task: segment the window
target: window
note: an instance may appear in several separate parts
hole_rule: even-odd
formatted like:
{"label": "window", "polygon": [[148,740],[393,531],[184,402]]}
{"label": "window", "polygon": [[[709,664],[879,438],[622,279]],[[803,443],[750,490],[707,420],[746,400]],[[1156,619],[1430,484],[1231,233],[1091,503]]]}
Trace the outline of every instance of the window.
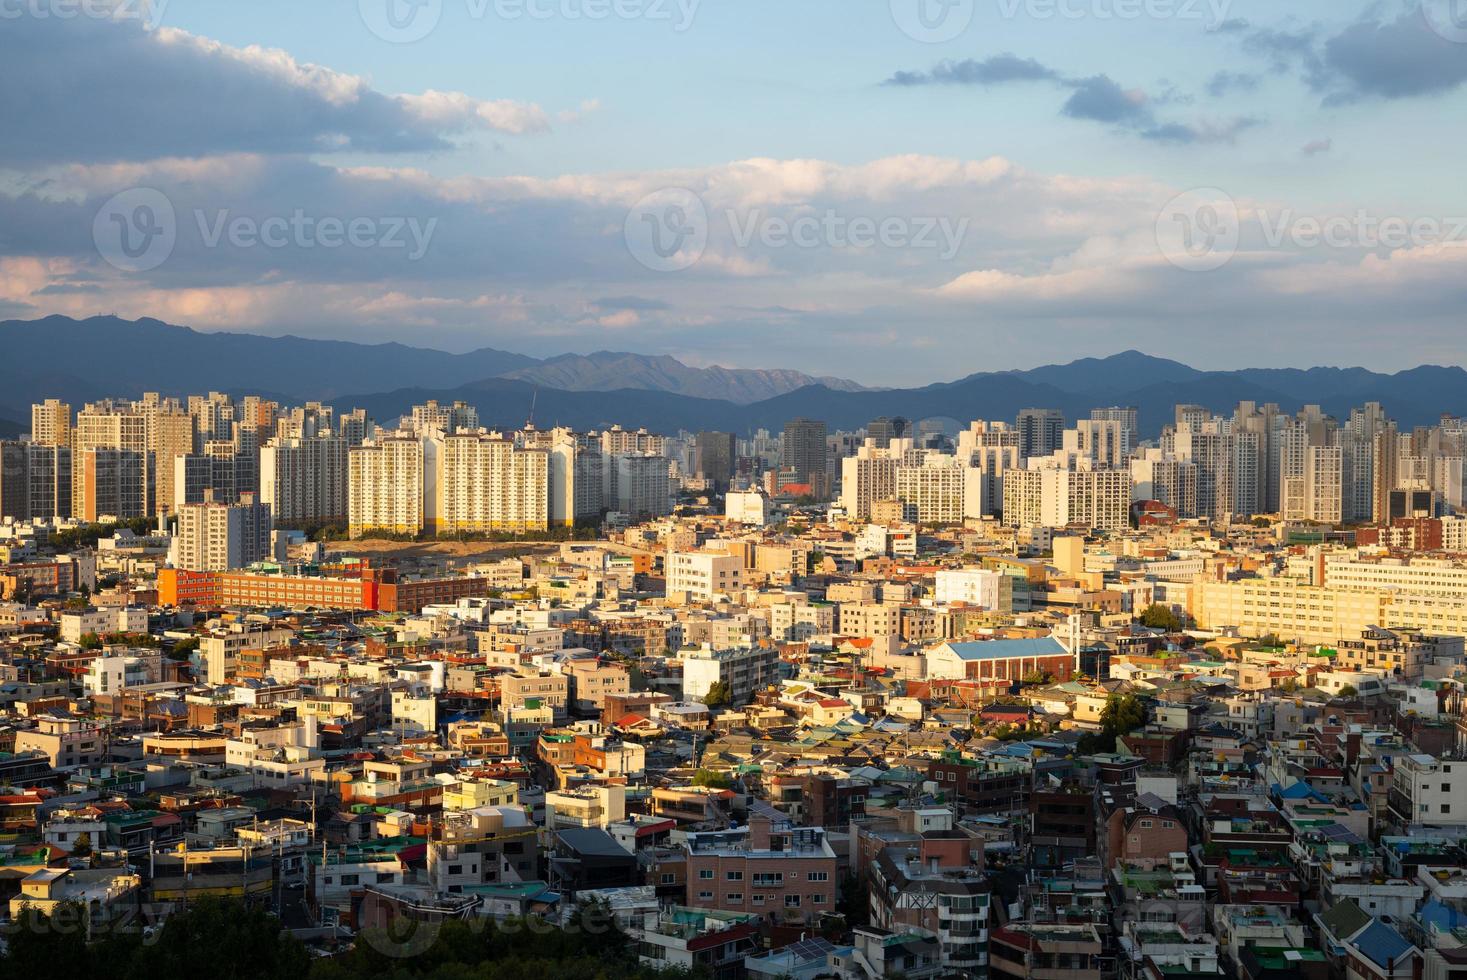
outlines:
{"label": "window", "polygon": [[660,880],[663,885],[675,883],[675,874],[662,874]]}
{"label": "window", "polygon": [[711,869],[700,869],[699,874],[699,878],[705,880],[710,880],[714,878],[714,871]]}
{"label": "window", "polygon": [[797,894],[790,894],[785,896],[785,906],[788,908],[798,908],[801,904],[801,897]]}
{"label": "window", "polygon": [[824,882],[829,880],[829,876],[828,872],[810,872],[808,875],[808,881]]}
{"label": "window", "polygon": [[700,900],[711,901],[713,897],[713,893],[710,891],[700,891],[698,896]]}
{"label": "window", "polygon": [[359,875],[355,874],[343,874],[340,879],[340,883],[345,886],[353,886],[359,884]]}
{"label": "window", "polygon": [[726,874],[726,880],[731,881],[743,881],[743,871],[728,871]]}
{"label": "window", "polygon": [[727,893],[725,896],[725,903],[742,903],[743,897],[742,893]]}
{"label": "window", "polygon": [[826,896],[823,894],[815,894],[812,898],[814,904],[819,905],[825,904],[826,900]]}

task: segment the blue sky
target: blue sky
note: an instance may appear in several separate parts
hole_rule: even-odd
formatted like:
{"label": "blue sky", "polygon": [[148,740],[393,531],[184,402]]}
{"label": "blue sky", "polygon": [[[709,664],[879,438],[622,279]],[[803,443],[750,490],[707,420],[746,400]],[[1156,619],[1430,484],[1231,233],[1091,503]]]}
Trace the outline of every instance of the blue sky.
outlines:
{"label": "blue sky", "polygon": [[[0,163],[0,317],[114,312],[220,329],[415,343],[457,351],[487,345],[538,354],[611,349],[674,354],[692,363],[795,368],[880,384],[920,382],[1137,348],[1203,365],[1463,363],[1467,194],[1459,177],[1467,64],[1467,0],[1296,0],[622,0],[641,16],[585,18],[599,0],[437,0],[400,23],[433,28],[411,43],[392,43],[372,31],[390,0],[170,0],[140,24],[129,0],[108,17],[65,15],[77,0],[0,1],[0,77],[17,108]],[[140,218],[167,209],[168,227],[142,262],[119,254],[108,235],[154,230]],[[903,32],[917,3],[952,4],[933,44]],[[327,246],[330,222],[362,230],[350,246]],[[667,235],[676,255],[649,254],[638,236]],[[262,246],[258,230],[294,219],[280,242]],[[543,16],[512,15],[530,2]]]}

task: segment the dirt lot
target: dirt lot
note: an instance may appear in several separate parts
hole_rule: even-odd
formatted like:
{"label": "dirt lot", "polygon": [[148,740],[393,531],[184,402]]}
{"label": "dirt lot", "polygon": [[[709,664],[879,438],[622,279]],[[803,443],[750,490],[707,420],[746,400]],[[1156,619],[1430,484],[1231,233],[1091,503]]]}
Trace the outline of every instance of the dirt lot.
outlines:
{"label": "dirt lot", "polygon": [[328,542],[328,552],[375,558],[419,560],[458,560],[482,558],[491,559],[510,554],[550,554],[558,552],[558,543],[534,542],[464,542],[452,541],[402,542],[370,540]]}

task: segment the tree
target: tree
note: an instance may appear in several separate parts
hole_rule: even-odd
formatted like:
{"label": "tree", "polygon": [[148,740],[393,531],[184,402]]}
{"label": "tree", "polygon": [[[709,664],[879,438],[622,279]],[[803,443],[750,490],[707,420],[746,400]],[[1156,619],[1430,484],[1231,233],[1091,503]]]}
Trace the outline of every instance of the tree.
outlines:
{"label": "tree", "polygon": [[727,774],[704,768],[699,768],[693,776],[691,782],[692,786],[720,789],[728,789],[732,787],[732,781]]}
{"label": "tree", "polygon": [[1160,604],[1151,604],[1140,614],[1139,621],[1148,628],[1159,629],[1169,632],[1178,632],[1185,626],[1181,619],[1170,607]]}
{"label": "tree", "polygon": [[72,853],[79,857],[90,856],[92,849],[91,834],[85,831],[78,834],[72,848]]}
{"label": "tree", "polygon": [[171,660],[178,661],[184,661],[189,659],[191,655],[199,649],[200,642],[198,637],[188,637],[174,643],[169,654]]}
{"label": "tree", "polygon": [[1115,750],[1117,739],[1142,726],[1145,720],[1145,707],[1133,694],[1110,694],[1100,714],[1101,734],[1089,739],[1083,738],[1078,746],[1083,755],[1096,752],[1111,752]]}
{"label": "tree", "polygon": [[1349,699],[1357,697],[1359,693],[1357,688],[1353,685],[1346,684],[1339,689],[1338,693],[1338,697],[1342,699]]}
{"label": "tree", "polygon": [[730,685],[724,681],[720,680],[712,683],[702,701],[710,707],[722,707],[732,705],[732,693]]}
{"label": "tree", "polygon": [[78,644],[83,650],[100,650],[103,645],[102,639],[96,632],[90,632],[82,635],[79,639]]}

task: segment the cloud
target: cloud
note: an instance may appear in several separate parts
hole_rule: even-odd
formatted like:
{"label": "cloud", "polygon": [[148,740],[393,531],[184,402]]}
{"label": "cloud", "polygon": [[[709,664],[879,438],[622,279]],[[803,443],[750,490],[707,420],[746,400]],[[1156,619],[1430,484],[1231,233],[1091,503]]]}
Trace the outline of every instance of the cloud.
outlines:
{"label": "cloud", "polygon": [[[1192,97],[1163,82],[1160,93],[1153,95],[1138,87],[1126,88],[1106,74],[1072,78],[1033,59],[1005,53],[982,60],[942,61],[926,72],[899,71],[882,83],[887,86],[906,88],[937,85],[990,86],[1023,82],[1048,82],[1069,93],[1059,110],[1063,118],[1103,123],[1150,141],[1178,145],[1233,142],[1240,133],[1260,123],[1255,117],[1236,117],[1231,119],[1184,121],[1158,119],[1157,108],[1191,105]],[[1213,80],[1214,85],[1245,88],[1247,76],[1222,73]]]}
{"label": "cloud", "polygon": [[1146,93],[1139,89],[1125,89],[1106,75],[1097,75],[1073,83],[1074,90],[1061,109],[1062,114],[1071,118],[1126,125],[1149,123],[1151,116]]}
{"label": "cloud", "polygon": [[1467,45],[1451,42],[1433,30],[1421,10],[1408,10],[1389,23],[1367,19],[1350,26],[1324,43],[1324,61],[1327,81],[1337,87],[1327,98],[1327,104],[1340,104],[1367,98],[1399,99],[1435,95],[1455,90],[1467,81]]}
{"label": "cloud", "polygon": [[1031,58],[1021,58],[1011,53],[1004,53],[982,60],[942,61],[926,72],[898,71],[882,84],[892,86],[915,86],[940,84],[981,86],[1030,81],[1058,81],[1061,77],[1059,73]]}
{"label": "cloud", "polygon": [[1467,82],[1467,46],[1447,39],[1434,28],[1429,18],[1447,16],[1433,5],[1438,0],[1426,0],[1421,4],[1412,4],[1389,20],[1381,18],[1377,8],[1371,8],[1358,20],[1332,33],[1319,26],[1260,28],[1243,21],[1228,21],[1226,33],[1241,37],[1243,51],[1266,62],[1275,73],[1295,72],[1310,89],[1321,94],[1325,106],[1339,106],[1370,99],[1396,100],[1436,95],[1454,91]]}
{"label": "cloud", "polygon": [[1209,80],[1206,86],[1207,91],[1211,96],[1220,98],[1234,92],[1251,92],[1256,90],[1260,83],[1259,77],[1255,74],[1227,71],[1217,71]]}
{"label": "cloud", "polygon": [[238,48],[169,27],[151,31],[134,21],[24,17],[6,20],[0,35],[0,84],[7,98],[6,131],[0,142],[0,165],[27,166],[64,162],[136,161],[169,157],[200,157],[226,153],[425,152],[451,148],[456,138],[476,131],[521,134],[547,129],[547,115],[539,106],[505,99],[479,99],[461,93],[433,91],[403,95],[381,93],[361,77],[298,61],[284,51],[253,46]]}
{"label": "cloud", "polygon": [[1219,121],[1204,120],[1188,123],[1172,121],[1158,121],[1153,110],[1154,101],[1141,89],[1124,89],[1108,76],[1099,75],[1074,83],[1074,91],[1063,107],[1062,114],[1072,118],[1090,120],[1114,125],[1155,142],[1184,145],[1198,143],[1231,143],[1243,132],[1258,125],[1260,121],[1249,116]]}
{"label": "cloud", "polygon": [[1302,154],[1310,157],[1328,153],[1332,151],[1333,146],[1333,142],[1330,137],[1308,141],[1301,149]]}
{"label": "cloud", "polygon": [[671,308],[665,301],[636,296],[616,296],[601,298],[591,301],[590,305],[595,309],[607,311],[616,311],[627,310],[643,312],[654,311],[665,311]]}

